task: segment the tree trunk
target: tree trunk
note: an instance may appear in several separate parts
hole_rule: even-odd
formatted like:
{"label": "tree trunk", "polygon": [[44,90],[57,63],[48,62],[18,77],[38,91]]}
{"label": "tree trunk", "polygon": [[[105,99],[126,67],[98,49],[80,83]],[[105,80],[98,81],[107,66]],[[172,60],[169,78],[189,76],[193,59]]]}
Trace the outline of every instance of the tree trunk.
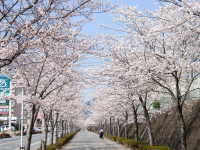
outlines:
{"label": "tree trunk", "polygon": [[[152,130],[150,118],[149,113],[147,109],[146,104],[147,99],[145,97],[145,101],[143,99],[140,95],[139,97],[139,100],[141,103],[143,109],[144,115],[146,121],[147,131],[149,138],[149,143],[151,146],[154,145],[154,139]],[[147,97],[147,93],[148,94],[146,90],[146,95],[144,96]]]}
{"label": "tree trunk", "polygon": [[113,127],[112,128],[113,136],[116,136],[115,127],[115,117],[113,120]]}
{"label": "tree trunk", "polygon": [[125,124],[125,128],[124,137],[127,138],[128,137],[127,132],[127,124]]}
{"label": "tree trunk", "polygon": [[117,136],[120,137],[120,126],[119,117],[117,120]]}
{"label": "tree trunk", "polygon": [[112,134],[112,117],[110,117],[110,127],[109,125],[110,130],[109,131],[111,136]]}
{"label": "tree trunk", "polygon": [[135,129],[135,136],[136,134],[135,139],[137,141],[139,141],[139,129],[138,118],[137,109],[133,103],[132,109],[133,108],[134,117]]}
{"label": "tree trunk", "polygon": [[125,111],[125,138],[128,138],[128,128],[127,130],[128,120],[129,116],[127,111]]}
{"label": "tree trunk", "polygon": [[183,150],[187,150],[187,141],[186,132],[186,128],[183,120],[181,118],[180,122],[181,134],[181,149]]}
{"label": "tree trunk", "polygon": [[50,120],[51,129],[51,144],[55,143],[54,142],[54,132],[56,128],[56,141],[57,139],[57,125],[59,113],[57,111],[55,115],[56,115],[54,118],[53,111],[51,111],[51,115],[50,113],[51,117],[51,122]]}
{"label": "tree trunk", "polygon": [[47,149],[47,145],[48,135],[49,123],[52,113],[52,111],[48,112],[50,113],[46,112],[48,113],[44,112],[43,111],[44,119],[44,135],[45,137],[44,138],[42,150],[46,150]]}
{"label": "tree trunk", "polygon": [[62,120],[61,123],[61,137],[65,136],[64,135],[64,120]]}
{"label": "tree trunk", "polygon": [[35,118],[36,111],[36,107],[33,103],[31,111],[31,116],[29,124],[27,130],[27,136],[25,150],[30,150],[31,143],[32,137],[32,131],[34,126]]}
{"label": "tree trunk", "polygon": [[107,135],[108,131],[107,124],[107,120],[105,119],[104,123],[105,129],[104,127],[104,131]]}
{"label": "tree trunk", "polygon": [[54,142],[54,128],[51,128],[51,144],[55,143]]}
{"label": "tree trunk", "polygon": [[138,141],[139,141],[139,128],[138,121],[137,117],[133,117],[135,118],[135,135],[136,133],[135,140]]}
{"label": "tree trunk", "polygon": [[70,133],[73,133],[74,131],[74,125],[72,121],[71,121],[70,125],[71,123],[70,129]]}
{"label": "tree trunk", "polygon": [[69,128],[69,122],[67,122],[67,134],[69,134],[70,133]]}
{"label": "tree trunk", "polygon": [[56,123],[55,131],[56,129],[55,133],[56,141],[58,140],[58,123]]}
{"label": "tree trunk", "polygon": [[175,99],[177,107],[178,115],[179,115],[179,119],[181,134],[181,150],[187,150],[187,143],[186,130],[186,126],[183,114],[183,102],[184,102],[181,95],[180,84],[179,85],[180,79],[177,71],[176,71],[172,74],[176,82],[176,93],[177,99]]}
{"label": "tree trunk", "polygon": [[44,150],[46,150],[47,144],[48,131],[48,127],[49,126],[45,125],[45,133],[44,146]]}
{"label": "tree trunk", "polygon": [[179,102],[177,108],[178,109],[179,121],[180,126],[181,138],[181,150],[187,150],[187,139],[186,126],[184,117],[181,104]]}
{"label": "tree trunk", "polygon": [[65,121],[64,129],[64,133],[66,136],[67,132],[67,121]]}
{"label": "tree trunk", "polygon": [[154,139],[151,125],[149,114],[147,109],[145,105],[143,108],[144,112],[145,116],[144,114],[146,120],[147,130],[147,131],[149,138],[149,143],[151,146],[154,145]]}

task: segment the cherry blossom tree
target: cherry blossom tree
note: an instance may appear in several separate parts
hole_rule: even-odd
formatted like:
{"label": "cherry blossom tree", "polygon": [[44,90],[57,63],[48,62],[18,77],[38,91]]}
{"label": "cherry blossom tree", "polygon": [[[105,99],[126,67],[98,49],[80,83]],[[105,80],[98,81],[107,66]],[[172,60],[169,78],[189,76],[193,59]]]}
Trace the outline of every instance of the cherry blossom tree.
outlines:
{"label": "cherry blossom tree", "polygon": [[[58,131],[57,129],[58,123],[60,123],[62,128],[62,132],[61,136],[65,135],[64,134],[63,130],[67,131],[64,128],[64,120],[66,124],[66,121],[69,119],[65,117],[71,110],[68,108],[72,108],[71,103],[77,103],[74,101],[78,98],[80,98],[78,95],[79,92],[77,84],[72,83],[74,84],[69,84],[64,86],[60,89],[56,91],[46,98],[42,100],[40,104],[44,117],[45,133],[45,137],[43,143],[43,149],[45,149],[46,148],[48,132],[48,128],[50,125],[51,129],[51,144],[53,144],[54,140],[54,132],[56,128],[56,137],[58,137],[57,132]],[[75,111],[74,109],[73,113]],[[76,113],[72,114],[75,115],[75,114]]]}
{"label": "cherry blossom tree", "polygon": [[[127,127],[129,114],[128,107],[127,103],[124,97],[120,94],[116,92],[116,88],[114,91],[111,87],[107,88],[101,88],[103,89],[95,93],[94,98],[92,102],[90,110],[92,113],[90,117],[90,120],[94,120],[98,125],[99,123],[99,127],[104,128],[105,132],[106,132],[112,135],[119,136],[120,134],[120,125],[124,124],[125,135],[123,136],[127,137],[127,132],[125,131],[128,131],[126,127]],[[121,121],[122,123],[122,124],[120,123]],[[106,96],[106,100],[105,98]]]}
{"label": "cherry blossom tree", "polygon": [[[170,96],[174,106],[176,107],[179,118],[181,138],[181,149],[187,149],[186,123],[185,122],[183,109],[185,101],[190,99],[190,94],[199,88],[195,84],[199,77],[199,73],[198,69],[199,63],[198,47],[199,39],[198,33],[199,19],[197,12],[199,7],[199,3],[190,1],[167,1],[173,3],[159,9],[156,13],[149,13],[145,14],[136,10],[135,8],[131,7],[125,9],[121,9],[117,12],[120,14],[119,21],[124,25],[123,27],[127,31],[124,37],[126,45],[126,49],[130,49],[129,59],[125,59],[128,57],[122,57],[121,61],[124,61],[130,64],[129,74],[134,74],[138,76],[137,80],[133,80],[134,84],[140,84],[139,88],[142,88],[146,90],[138,91],[138,85],[136,92],[143,107],[146,102],[146,99],[149,94],[149,90],[155,93],[160,93]],[[123,56],[127,54],[122,51]],[[141,97],[142,92],[145,97]]]}
{"label": "cherry blossom tree", "polygon": [[[45,99],[56,91],[60,90],[66,85],[72,84],[75,80],[78,81],[78,73],[72,69],[74,64],[78,59],[80,55],[80,46],[82,51],[84,50],[84,46],[78,43],[83,40],[79,39],[75,39],[79,31],[75,31],[69,28],[71,27],[69,25],[67,29],[62,29],[63,26],[56,25],[52,27],[52,32],[54,35],[54,37],[45,38],[39,42],[37,41],[31,45],[31,49],[16,59],[14,64],[9,67],[13,70],[15,67],[17,71],[22,77],[25,82],[25,86],[27,90],[28,95],[27,96],[27,100],[30,105],[31,118],[29,124],[28,128],[28,132],[27,144],[26,148],[29,149],[31,141],[32,134],[31,132],[38,113],[41,107],[40,102]],[[74,50],[76,44],[77,45],[76,53]],[[60,30],[54,30],[58,28]]]}
{"label": "cherry blossom tree", "polygon": [[[43,37],[49,36],[53,36],[53,34],[49,34],[51,30],[51,26],[53,25],[59,24],[64,21],[65,22],[72,23],[72,18],[78,17],[83,18],[89,19],[88,18],[91,14],[97,12],[103,12],[108,10],[111,8],[106,4],[107,2],[92,0],[82,0],[84,1],[76,0],[63,1],[61,0],[57,1],[53,0],[36,0],[20,1],[16,0],[11,2],[6,0],[0,1],[0,30],[1,34],[0,39],[0,68],[1,68],[10,64],[19,56],[24,53],[31,48],[32,42],[34,43],[39,40]],[[80,19],[78,19],[78,20],[80,24]]]}
{"label": "cherry blossom tree", "polygon": [[[127,54],[122,54],[121,50],[122,51],[126,53],[126,51],[123,51],[122,46],[118,54],[118,51],[114,51],[113,55],[114,59],[114,64],[117,72],[114,71],[113,76],[117,77],[114,82],[117,82],[115,86],[119,87],[120,84],[121,86],[121,91],[125,91],[122,93],[126,93],[126,99],[129,100],[129,106],[133,106],[132,107],[134,113],[136,128],[136,139],[138,139],[138,122],[137,117],[138,117],[137,113],[137,109],[141,106],[146,122],[147,129],[149,137],[149,141],[152,146],[154,143],[154,139],[152,130],[150,117],[149,112],[149,107],[153,100],[152,94],[151,93],[154,87],[153,88],[152,84],[148,84],[148,80],[145,80],[145,78],[141,76],[140,72],[137,72],[137,69],[132,66],[133,63],[135,65],[137,58],[131,57],[127,57]],[[131,60],[133,61],[131,63],[130,59]]]}
{"label": "cherry blossom tree", "polygon": [[102,50],[103,54],[94,53],[100,56],[108,57],[108,70],[101,75],[108,76],[109,83],[108,86],[112,85],[112,88],[119,88],[123,91],[122,85],[127,88],[127,94],[137,101],[142,107],[147,126],[150,144],[153,145],[154,143],[151,126],[151,118],[149,108],[153,102],[160,99],[164,96],[170,97],[168,100],[168,106],[175,107],[177,111],[174,115],[178,115],[180,128],[181,149],[186,150],[187,148],[187,128],[183,110],[186,100],[190,100],[193,92],[199,89],[197,80],[199,80],[199,50],[198,46],[199,40],[199,17],[198,12],[200,4],[196,1],[180,1],[170,0],[168,5],[165,5],[155,12],[151,12],[143,13],[132,7],[117,10],[117,21],[121,24],[119,31],[125,31],[117,38],[109,37],[107,41],[100,42],[105,44],[105,46],[97,46],[97,49]]}
{"label": "cherry blossom tree", "polygon": [[32,131],[37,115],[41,107],[41,101],[47,98],[47,97],[78,79],[78,73],[74,70],[72,68],[80,56],[80,50],[83,51],[89,48],[86,43],[86,40],[80,37],[81,27],[91,14],[98,11],[99,12],[106,11],[107,8],[101,6],[103,1],[91,1],[93,0],[78,1],[74,0],[70,1],[56,1],[52,0],[42,1],[34,0],[36,1],[17,1],[13,2],[1,1],[2,6],[0,6],[1,12],[0,27],[1,25],[1,55],[0,62],[1,60],[0,68],[6,66],[5,70],[8,68],[12,70],[12,74],[15,69],[23,77],[28,95],[27,100],[30,105],[31,117],[28,128],[27,135],[26,149],[29,150],[31,145]]}

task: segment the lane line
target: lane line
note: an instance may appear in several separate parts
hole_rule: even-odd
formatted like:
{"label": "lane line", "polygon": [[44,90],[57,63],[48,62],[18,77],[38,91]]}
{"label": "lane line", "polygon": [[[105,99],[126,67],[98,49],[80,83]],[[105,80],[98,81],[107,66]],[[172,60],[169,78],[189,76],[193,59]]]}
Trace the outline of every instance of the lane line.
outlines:
{"label": "lane line", "polygon": [[1,145],[9,144],[12,143],[16,143],[18,141],[13,141],[11,142],[12,141],[0,144]]}
{"label": "lane line", "polygon": [[[20,136],[16,136],[16,137],[7,138],[3,139],[0,139],[0,145],[5,143],[6,141],[6,143],[20,140]],[[32,138],[37,138],[42,136],[39,134],[32,136]],[[23,136],[23,138],[26,138],[26,136]]]}
{"label": "lane line", "polygon": [[[11,145],[13,144],[17,146],[17,145],[20,141],[21,140],[17,137],[18,138],[13,137],[13,139],[10,139],[5,142],[0,140],[0,142],[4,142],[2,143],[0,143],[0,147],[7,145],[8,145],[12,144]],[[39,134],[34,136],[33,135],[32,140],[37,140],[39,136],[40,138],[41,134],[40,136]],[[31,144],[31,145],[35,145],[41,142],[40,141],[40,140],[36,142]],[[23,139],[24,141],[26,138],[26,136],[24,136]],[[18,150],[19,150],[19,148],[15,149]],[[9,146],[5,146],[7,147]]]}

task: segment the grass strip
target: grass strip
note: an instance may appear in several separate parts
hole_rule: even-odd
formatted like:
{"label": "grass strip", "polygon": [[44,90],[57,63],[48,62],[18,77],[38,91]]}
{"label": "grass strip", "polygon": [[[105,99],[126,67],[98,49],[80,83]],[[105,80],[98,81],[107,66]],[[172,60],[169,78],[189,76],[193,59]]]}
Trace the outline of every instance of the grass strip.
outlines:
{"label": "grass strip", "polygon": [[63,148],[61,147],[63,146],[68,143],[69,143],[69,142],[79,131],[76,132],[71,134],[69,134],[61,138],[59,138],[55,144],[52,144],[47,146],[47,150],[55,150]]}
{"label": "grass strip", "polygon": [[113,141],[114,141],[120,144],[125,145],[130,148],[132,149],[143,150],[172,150],[172,149],[166,146],[152,146],[148,145],[148,142],[145,142],[137,141],[133,139],[129,139],[121,137],[113,136],[111,136],[107,135],[106,137]]}

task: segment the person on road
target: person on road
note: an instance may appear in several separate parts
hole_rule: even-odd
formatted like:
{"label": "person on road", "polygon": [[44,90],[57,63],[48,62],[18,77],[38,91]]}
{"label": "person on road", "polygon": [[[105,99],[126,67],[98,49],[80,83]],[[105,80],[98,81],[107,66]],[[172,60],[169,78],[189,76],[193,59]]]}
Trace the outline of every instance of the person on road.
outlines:
{"label": "person on road", "polygon": [[102,138],[103,138],[104,132],[102,128],[101,128],[99,132],[99,137]]}

